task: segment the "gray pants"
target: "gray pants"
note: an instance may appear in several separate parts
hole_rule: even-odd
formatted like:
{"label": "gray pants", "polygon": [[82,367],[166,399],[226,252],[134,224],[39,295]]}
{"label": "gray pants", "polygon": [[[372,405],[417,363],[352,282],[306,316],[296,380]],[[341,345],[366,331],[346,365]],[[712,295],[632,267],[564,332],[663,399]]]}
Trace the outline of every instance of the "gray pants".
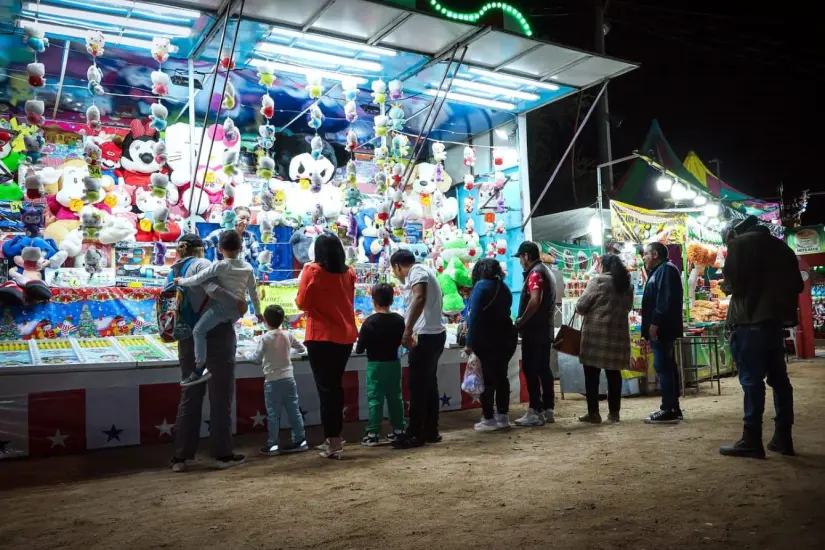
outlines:
{"label": "gray pants", "polygon": [[[175,427],[175,458],[190,460],[194,458],[199,443],[203,400],[208,387],[210,408],[210,453],[213,458],[227,457],[233,454],[231,414],[235,383],[235,359],[237,339],[233,324],[226,321],[208,332],[206,336],[206,367],[213,376],[205,383],[199,384],[183,389],[179,405]],[[189,338],[178,342],[178,351],[182,377],[186,377],[195,369],[194,340]]]}

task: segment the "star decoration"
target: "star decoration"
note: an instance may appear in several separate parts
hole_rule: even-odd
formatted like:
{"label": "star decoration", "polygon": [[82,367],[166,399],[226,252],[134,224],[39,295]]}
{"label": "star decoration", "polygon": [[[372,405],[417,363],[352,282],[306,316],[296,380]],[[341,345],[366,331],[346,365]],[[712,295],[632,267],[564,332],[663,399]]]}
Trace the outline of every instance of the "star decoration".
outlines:
{"label": "star decoration", "polygon": [[107,437],[106,444],[114,440],[121,441],[119,435],[125,430],[121,429],[117,429],[113,423],[109,430],[101,430]]}
{"label": "star decoration", "polygon": [[59,429],[55,431],[55,435],[47,437],[51,442],[51,448],[54,448],[58,446],[66,447],[65,440],[70,437],[68,434],[61,434]]}
{"label": "star decoration", "polygon": [[172,432],[174,425],[168,424],[166,418],[164,418],[161,424],[155,426],[159,431],[159,437],[162,437],[164,435],[172,436]]}
{"label": "star decoration", "polygon": [[441,407],[449,406],[451,405],[450,400],[451,402],[452,397],[447,395],[445,392],[442,397],[439,398],[441,402]]}
{"label": "star decoration", "polygon": [[249,417],[253,422],[253,427],[258,426],[265,426],[266,416],[262,414],[259,410],[256,410],[256,415]]}

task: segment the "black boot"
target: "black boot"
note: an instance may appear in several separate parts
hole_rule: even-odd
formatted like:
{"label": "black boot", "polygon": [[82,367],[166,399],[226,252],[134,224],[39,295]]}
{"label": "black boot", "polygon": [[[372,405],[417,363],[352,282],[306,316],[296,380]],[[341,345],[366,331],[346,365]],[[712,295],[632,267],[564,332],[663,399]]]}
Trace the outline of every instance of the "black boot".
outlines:
{"label": "black boot", "polygon": [[771,451],[787,456],[795,456],[792,437],[792,429],[790,425],[781,425],[777,424],[775,427],[775,432],[767,447]]}
{"label": "black boot", "polygon": [[719,450],[721,455],[726,456],[764,459],[766,455],[762,442],[761,426],[745,425],[742,438],[732,445],[728,446],[721,446]]}

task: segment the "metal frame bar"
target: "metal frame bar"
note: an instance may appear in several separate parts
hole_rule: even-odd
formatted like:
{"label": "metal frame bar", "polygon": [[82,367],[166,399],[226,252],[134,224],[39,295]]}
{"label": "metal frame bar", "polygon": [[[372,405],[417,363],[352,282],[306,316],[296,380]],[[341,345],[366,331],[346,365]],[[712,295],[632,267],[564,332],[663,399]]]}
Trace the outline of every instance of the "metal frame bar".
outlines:
{"label": "metal frame bar", "polygon": [[[443,61],[451,51],[453,52],[452,59],[460,47],[469,47],[472,43],[481,38],[493,30],[491,26],[480,28],[475,28],[470,32],[466,33],[435,54],[426,62],[418,66],[413,67],[404,72],[398,79],[403,81],[413,77],[430,67]],[[462,55],[462,61],[459,65],[463,64],[463,59],[464,55]]]}
{"label": "metal frame bar", "polygon": [[[231,7],[234,3],[234,0],[224,0],[215,14],[214,20],[210,26],[202,36],[202,37],[188,58],[196,59],[202,55],[204,50],[214,37],[218,31],[221,18],[224,17],[225,13],[229,12]],[[223,26],[223,33],[225,34],[226,23]],[[222,48],[223,43],[221,43]],[[180,116],[184,113],[182,112]]]}
{"label": "metal frame bar", "polygon": [[[593,55],[589,54],[566,64],[561,67],[544,74],[537,78],[538,81],[545,82],[553,77],[552,76],[559,74],[584,62],[594,57]],[[606,78],[612,78],[612,74],[611,76]]]}
{"label": "metal frame bar", "polygon": [[190,174],[195,174],[197,167],[195,163],[194,149],[195,143],[196,121],[196,115],[194,105],[196,93],[194,86],[194,60],[190,58],[188,61],[189,83],[188,89],[189,95],[189,100],[187,104],[193,106],[189,110],[189,120],[190,150],[189,155],[190,161]]}
{"label": "metal frame bar", "polygon": [[57,88],[52,117],[54,119],[56,118],[63,87],[71,43],[71,41],[65,40],[64,47],[59,83]]}
{"label": "metal frame bar", "polygon": [[491,69],[490,70],[494,72],[498,72],[507,65],[508,65],[521,59],[539,49],[545,45],[543,44],[539,43],[535,44],[524,51],[508,59]]}
{"label": "metal frame bar", "polygon": [[307,32],[321,16],[323,16],[326,11],[329,10],[336,1],[337,0],[327,0],[321,7],[316,10],[301,27],[302,32]]}
{"label": "metal frame bar", "polygon": [[367,40],[366,45],[376,45],[389,35],[399,28],[409,19],[414,15],[412,12],[403,12],[402,14],[395,18]]}
{"label": "metal frame bar", "polygon": [[[601,172],[602,168],[610,166],[630,160],[639,158],[638,153],[634,153],[625,157],[600,164],[596,167],[597,187],[597,198],[599,221],[603,220],[603,190]],[[601,252],[603,255],[605,251],[604,242],[602,242],[601,248]],[[603,227],[601,231],[605,231]]]}
{"label": "metal frame bar", "polygon": [[587,113],[557,165],[555,169],[536,202],[532,208],[529,215],[523,222],[522,227],[522,232],[529,222],[554,180],[566,158],[572,149],[578,137],[582,131],[593,112],[600,98],[606,89],[609,81],[605,80],[599,93]]}

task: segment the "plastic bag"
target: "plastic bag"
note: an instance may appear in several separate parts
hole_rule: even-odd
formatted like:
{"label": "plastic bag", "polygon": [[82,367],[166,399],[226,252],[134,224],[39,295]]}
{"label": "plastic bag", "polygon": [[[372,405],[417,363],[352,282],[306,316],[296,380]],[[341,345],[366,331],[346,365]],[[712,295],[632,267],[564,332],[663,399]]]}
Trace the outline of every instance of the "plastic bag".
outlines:
{"label": "plastic bag", "polygon": [[461,386],[461,390],[471,396],[474,401],[478,401],[481,395],[484,391],[484,385],[481,364],[480,360],[475,354],[471,354],[468,359],[467,366],[465,370],[464,377]]}

